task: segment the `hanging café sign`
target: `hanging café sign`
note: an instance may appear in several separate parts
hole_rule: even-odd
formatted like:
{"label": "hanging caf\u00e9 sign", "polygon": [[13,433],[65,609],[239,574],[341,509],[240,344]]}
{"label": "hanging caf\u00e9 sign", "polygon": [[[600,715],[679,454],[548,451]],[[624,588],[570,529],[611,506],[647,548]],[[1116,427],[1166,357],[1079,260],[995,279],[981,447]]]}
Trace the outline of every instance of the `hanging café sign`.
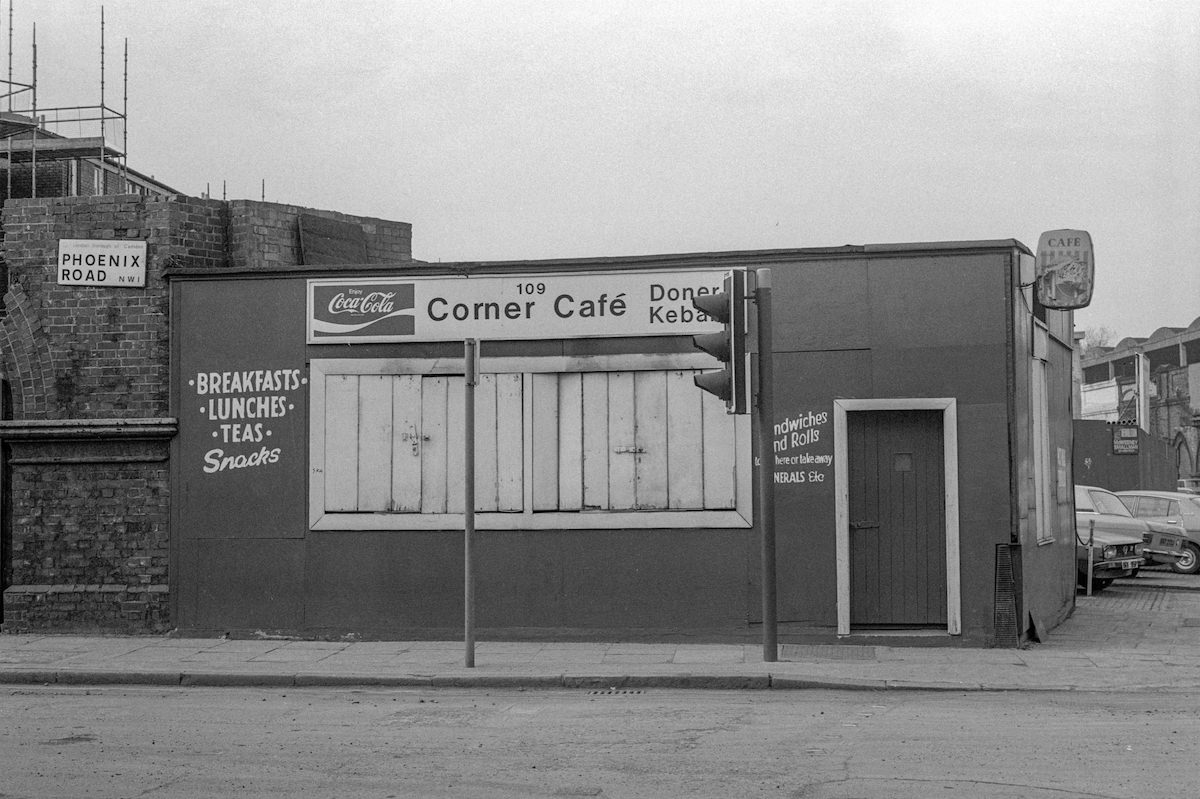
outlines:
{"label": "hanging caf\u00e9 sign", "polygon": [[437,277],[330,279],[309,279],[307,289],[307,343],[442,341],[471,338],[510,340],[554,338],[685,335],[721,330],[721,325],[692,306],[692,297],[721,292],[724,272],[710,269],[655,272],[555,273]]}
{"label": "hanging caf\u00e9 sign", "polygon": [[1071,310],[1084,308],[1090,304],[1093,291],[1095,262],[1093,245],[1089,232],[1081,230],[1063,229],[1044,232],[1040,237],[1036,258],[1036,282],[1039,301],[1044,307],[1061,310]]}

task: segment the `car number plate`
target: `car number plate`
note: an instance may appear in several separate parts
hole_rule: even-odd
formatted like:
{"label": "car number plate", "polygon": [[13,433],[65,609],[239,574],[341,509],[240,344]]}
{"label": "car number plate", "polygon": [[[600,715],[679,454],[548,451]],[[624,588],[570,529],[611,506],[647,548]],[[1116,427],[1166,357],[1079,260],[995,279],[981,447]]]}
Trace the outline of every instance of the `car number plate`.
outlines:
{"label": "car number plate", "polygon": [[1128,560],[1126,561],[1122,561],[1121,566],[1122,569],[1133,569],[1137,567],[1137,560]]}

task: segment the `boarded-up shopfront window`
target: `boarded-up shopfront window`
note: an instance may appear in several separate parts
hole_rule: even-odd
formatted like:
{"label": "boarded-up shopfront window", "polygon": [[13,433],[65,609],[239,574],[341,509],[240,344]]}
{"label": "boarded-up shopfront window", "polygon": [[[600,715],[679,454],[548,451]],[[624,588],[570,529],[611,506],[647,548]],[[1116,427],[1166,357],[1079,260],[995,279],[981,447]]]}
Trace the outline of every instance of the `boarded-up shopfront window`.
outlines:
{"label": "boarded-up shopfront window", "polygon": [[[691,368],[592,372],[514,372],[481,374],[476,391],[476,513],[496,515],[477,520],[484,527],[747,526],[748,444],[744,422],[726,414],[721,403],[693,386]],[[463,377],[450,375],[369,373],[363,360],[313,364],[310,504],[312,526],[317,529],[380,529],[448,526],[464,507]]]}

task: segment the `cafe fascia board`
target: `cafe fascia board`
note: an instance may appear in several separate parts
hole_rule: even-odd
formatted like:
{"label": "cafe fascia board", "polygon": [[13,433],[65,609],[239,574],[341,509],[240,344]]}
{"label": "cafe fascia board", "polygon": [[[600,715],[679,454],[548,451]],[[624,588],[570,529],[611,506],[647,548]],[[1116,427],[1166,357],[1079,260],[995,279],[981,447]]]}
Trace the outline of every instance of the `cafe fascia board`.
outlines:
{"label": "cafe fascia board", "polygon": [[60,239],[56,267],[57,285],[134,287],[139,288],[145,287],[147,254],[147,245],[146,241]]}
{"label": "cafe fascia board", "polygon": [[676,270],[660,272],[639,271],[458,276],[427,276],[308,280],[307,343],[427,342],[472,339],[497,340],[686,335],[721,330],[721,325],[692,306],[692,297],[721,292],[725,270]]}

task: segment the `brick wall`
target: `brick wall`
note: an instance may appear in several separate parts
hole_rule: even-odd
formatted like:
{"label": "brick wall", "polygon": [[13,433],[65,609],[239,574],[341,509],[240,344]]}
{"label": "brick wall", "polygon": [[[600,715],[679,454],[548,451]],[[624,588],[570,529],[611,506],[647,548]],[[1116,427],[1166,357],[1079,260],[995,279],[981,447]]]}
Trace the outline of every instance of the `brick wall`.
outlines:
{"label": "brick wall", "polygon": [[[170,629],[169,558],[169,442],[175,430],[169,407],[169,303],[164,271],[170,268],[268,268],[299,263],[298,216],[305,212],[361,225],[371,262],[411,261],[411,228],[403,223],[266,203],[132,195],[11,199],[3,207],[3,262],[8,278],[0,320],[0,373],[12,397],[0,429],[5,454],[2,541],[0,563],[4,630],[155,632]],[[118,239],[146,241],[148,258],[145,288],[58,286],[54,271],[60,239]]]}
{"label": "brick wall", "polygon": [[[8,317],[0,330],[6,376],[21,380],[20,391],[14,391],[14,419],[125,418],[165,416],[168,411],[168,303],[163,268],[178,263],[220,267],[226,261],[221,202],[121,195],[105,197],[40,198],[9,201],[4,207],[4,249],[10,282],[4,305]],[[147,241],[148,259],[145,288],[58,286],[53,271],[60,239],[122,239]]]}
{"label": "brick wall", "polygon": [[170,628],[167,579],[169,544],[167,443],[116,444],[110,441],[68,442],[53,439],[10,442],[8,511],[17,534],[11,544],[13,588],[5,592],[4,622],[6,630],[161,632]]}
{"label": "brick wall", "polygon": [[[60,196],[70,193],[71,171],[68,162],[48,162],[37,165],[37,196],[42,197]],[[33,181],[33,171],[30,164],[17,164],[12,170],[11,187],[13,197],[30,197]],[[0,169],[0,197],[7,197],[10,183],[7,169]],[[4,154],[3,148],[0,148],[0,155]]]}
{"label": "brick wall", "polygon": [[[356,222],[364,228],[370,262],[411,260],[409,224],[250,201],[226,202],[174,196],[119,195],[103,197],[67,197],[11,200],[4,206],[4,256],[9,286],[3,304],[6,318],[0,328],[0,362],[13,390],[13,418],[31,418],[152,417],[166,415],[168,352],[167,288],[161,274],[170,266],[212,268],[266,268],[299,263],[298,215],[303,212]],[[60,238],[145,240],[149,251],[145,289],[57,286],[53,270]]]}
{"label": "brick wall", "polygon": [[411,261],[411,225],[405,223],[270,203],[237,200],[229,202],[230,265],[237,268],[254,269],[267,269],[283,265],[302,264],[298,219],[302,213],[358,224],[363,230],[367,246],[368,263]]}

